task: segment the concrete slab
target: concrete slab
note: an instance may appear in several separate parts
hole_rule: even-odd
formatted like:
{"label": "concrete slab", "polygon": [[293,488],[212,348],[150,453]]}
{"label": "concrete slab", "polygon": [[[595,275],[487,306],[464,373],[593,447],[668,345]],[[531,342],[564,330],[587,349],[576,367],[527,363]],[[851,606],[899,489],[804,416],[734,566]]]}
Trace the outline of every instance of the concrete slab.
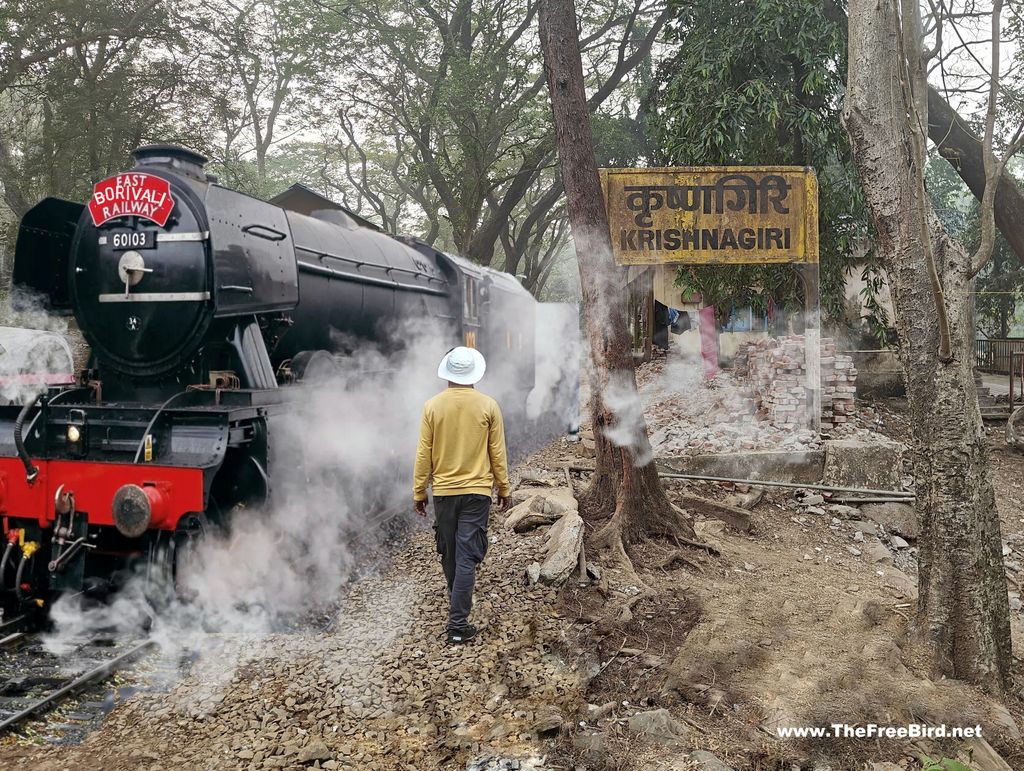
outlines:
{"label": "concrete slab", "polygon": [[825,458],[823,476],[825,484],[841,487],[864,488],[880,490],[900,490],[902,485],[904,445],[879,435],[871,441],[847,439],[830,440],[825,442]]}
{"label": "concrete slab", "polygon": [[680,473],[802,483],[818,483],[822,479],[825,461],[824,450],[784,451],[736,451],[726,454],[685,455],[655,458],[660,469]]}

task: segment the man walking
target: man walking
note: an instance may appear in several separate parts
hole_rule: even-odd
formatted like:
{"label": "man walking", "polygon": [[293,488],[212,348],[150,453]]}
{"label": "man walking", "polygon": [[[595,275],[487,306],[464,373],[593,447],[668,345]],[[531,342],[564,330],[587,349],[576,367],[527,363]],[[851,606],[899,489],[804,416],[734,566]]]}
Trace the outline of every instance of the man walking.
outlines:
{"label": "man walking", "polygon": [[425,403],[414,471],[414,509],[419,516],[426,516],[427,484],[432,486],[435,517],[435,538],[449,592],[450,602],[447,636],[449,644],[467,643],[478,631],[468,620],[471,609],[476,567],[483,559],[488,545],[487,528],[493,487],[497,487],[498,500],[504,510],[508,508],[510,492],[502,415],[496,401],[473,387],[484,375],[486,364],[483,356],[474,349],[460,346],[449,350],[439,365],[438,376],[449,383],[446,389]]}

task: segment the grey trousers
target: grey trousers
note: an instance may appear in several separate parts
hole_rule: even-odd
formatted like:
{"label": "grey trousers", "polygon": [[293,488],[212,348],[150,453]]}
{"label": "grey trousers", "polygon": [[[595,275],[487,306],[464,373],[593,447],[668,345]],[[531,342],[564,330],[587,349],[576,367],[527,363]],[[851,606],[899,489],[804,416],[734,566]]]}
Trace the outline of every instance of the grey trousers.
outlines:
{"label": "grey trousers", "polygon": [[476,567],[484,558],[488,543],[487,528],[491,500],[490,496],[474,494],[447,496],[434,496],[435,538],[449,592],[450,602],[448,628],[457,630],[466,627],[471,609]]}

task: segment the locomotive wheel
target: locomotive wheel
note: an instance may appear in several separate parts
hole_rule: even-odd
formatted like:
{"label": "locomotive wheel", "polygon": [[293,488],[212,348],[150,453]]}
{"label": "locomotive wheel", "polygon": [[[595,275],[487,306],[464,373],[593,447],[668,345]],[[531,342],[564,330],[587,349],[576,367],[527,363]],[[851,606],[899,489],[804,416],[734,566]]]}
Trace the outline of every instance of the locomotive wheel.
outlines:
{"label": "locomotive wheel", "polygon": [[209,520],[204,513],[185,517],[173,534],[162,534],[160,540],[152,547],[147,574],[147,594],[160,605],[173,599],[187,600],[194,595],[194,590],[188,586],[188,578],[190,574],[190,561],[195,559],[198,545],[211,529]]}
{"label": "locomotive wheel", "polygon": [[145,593],[148,598],[157,604],[162,604],[166,596],[168,589],[173,584],[173,561],[174,544],[173,537],[161,532],[156,537],[156,542],[151,545],[146,567],[146,582]]}
{"label": "locomotive wheel", "polygon": [[294,356],[291,363],[291,369],[297,381],[316,384],[317,383],[329,382],[341,373],[336,359],[328,352],[324,350],[314,350],[312,351],[302,351]]}
{"label": "locomotive wheel", "polygon": [[174,588],[179,599],[189,599],[194,595],[195,589],[189,586],[188,580],[194,569],[199,544],[209,533],[211,529],[209,520],[205,514],[197,514],[183,519],[174,535],[175,549],[173,568]]}

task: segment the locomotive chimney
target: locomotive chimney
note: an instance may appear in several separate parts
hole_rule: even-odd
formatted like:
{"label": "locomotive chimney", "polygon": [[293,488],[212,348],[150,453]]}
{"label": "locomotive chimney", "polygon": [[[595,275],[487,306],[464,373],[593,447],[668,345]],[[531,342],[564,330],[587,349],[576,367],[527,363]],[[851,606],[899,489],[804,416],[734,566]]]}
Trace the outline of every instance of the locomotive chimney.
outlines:
{"label": "locomotive chimney", "polygon": [[170,167],[180,174],[205,182],[207,178],[204,167],[208,160],[205,156],[181,146],[169,144],[149,144],[137,148],[133,153],[137,166],[141,167],[156,166]]}

